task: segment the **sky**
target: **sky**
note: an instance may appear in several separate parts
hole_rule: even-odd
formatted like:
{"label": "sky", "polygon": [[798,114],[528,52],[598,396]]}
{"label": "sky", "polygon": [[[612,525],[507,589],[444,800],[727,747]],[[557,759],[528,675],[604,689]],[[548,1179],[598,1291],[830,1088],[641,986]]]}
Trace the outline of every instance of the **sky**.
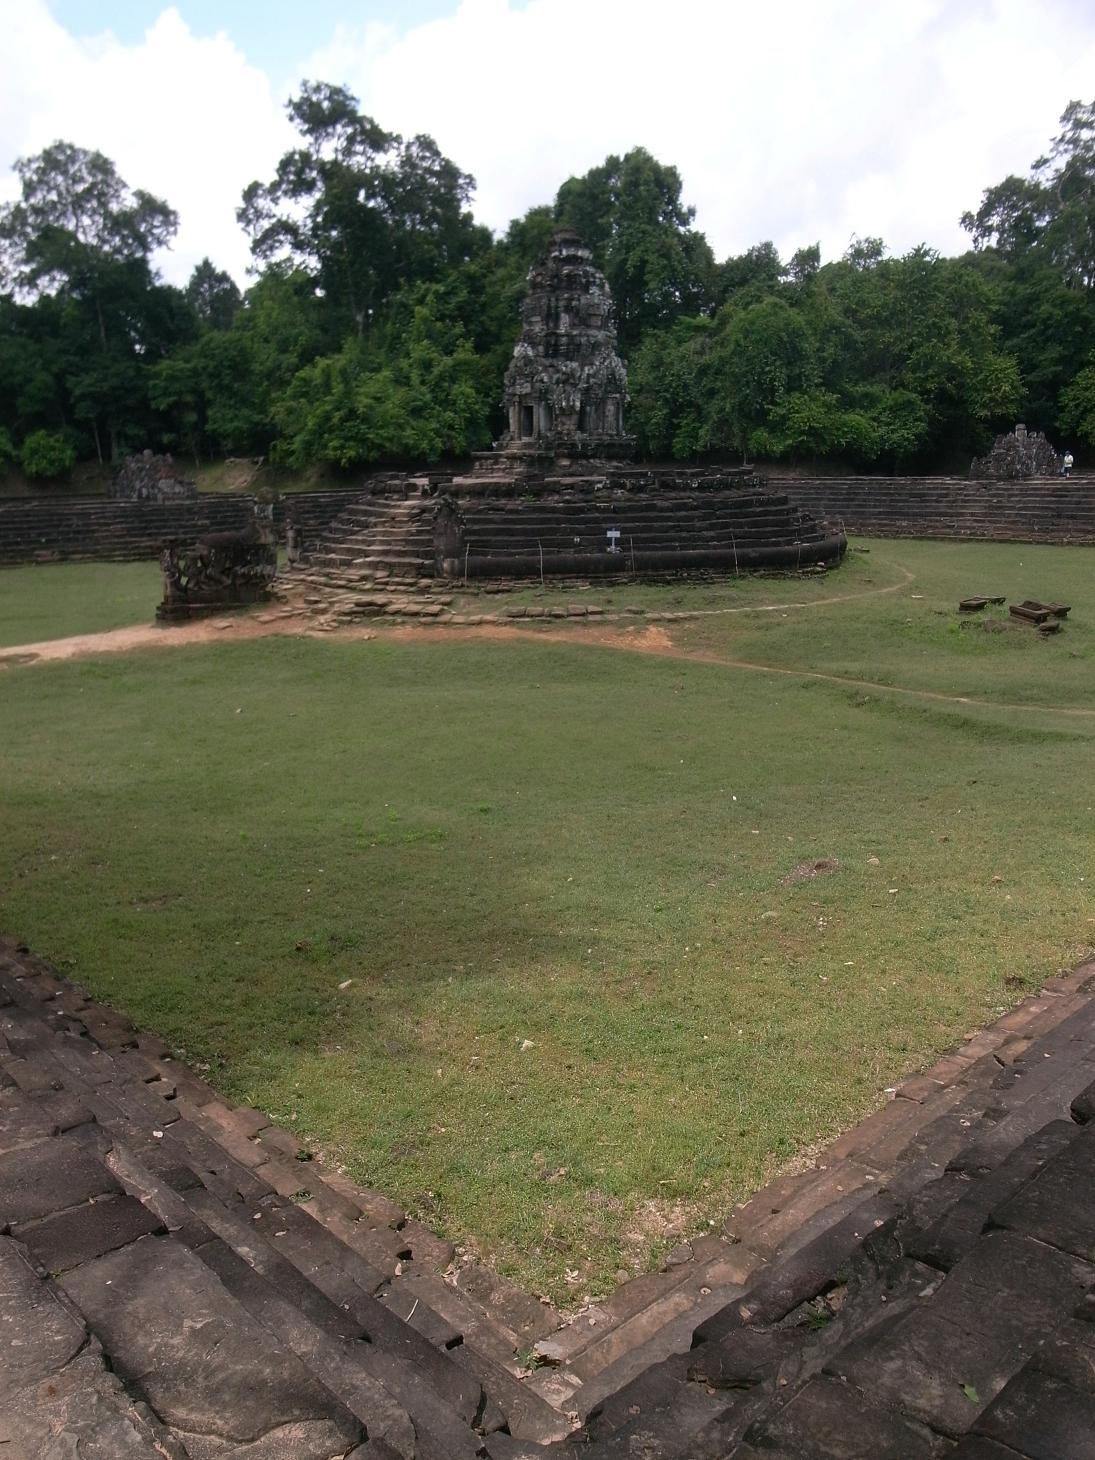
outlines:
{"label": "sky", "polygon": [[564,179],[640,144],[681,171],[684,198],[719,259],[771,238],[784,255],[818,241],[824,260],[840,256],[854,237],[881,236],[895,254],[922,243],[951,254],[967,246],[959,216],[1008,173],[1024,174],[1050,141],[1066,103],[1095,95],[1095,4],[1085,0],[740,0],[239,0],[0,0],[0,202],[19,195],[12,163],[60,138],[109,155],[127,182],[166,199],[181,217],[175,245],[156,259],[165,279],[181,284],[205,254],[245,283],[251,257],[234,215],[244,186],[269,176],[294,139],[284,105],[305,77],[347,85],[387,131],[431,133],[447,156],[478,180],[473,212],[496,232],[533,205],[550,202]]}

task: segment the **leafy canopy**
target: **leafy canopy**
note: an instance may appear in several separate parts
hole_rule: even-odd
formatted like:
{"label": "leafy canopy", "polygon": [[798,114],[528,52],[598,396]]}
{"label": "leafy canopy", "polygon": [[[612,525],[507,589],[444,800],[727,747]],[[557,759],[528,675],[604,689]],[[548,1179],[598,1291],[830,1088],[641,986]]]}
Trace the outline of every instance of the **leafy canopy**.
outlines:
{"label": "leafy canopy", "polygon": [[286,108],[301,137],[301,145],[284,154],[270,182],[251,182],[236,216],[250,237],[253,256],[260,266],[281,262],[309,273],[331,308],[339,327],[361,335],[374,326],[387,300],[405,283],[433,279],[488,244],[489,235],[474,224],[467,206],[475,181],[442,155],[431,137],[418,135],[405,142],[359,110],[357,98],[344,87],[307,81]]}
{"label": "leafy canopy", "polygon": [[163,201],[142,190],[130,191],[108,157],[59,140],[36,156],[18,159],[14,169],[21,183],[21,198],[0,207],[0,282],[29,293],[75,290],[106,267],[136,260],[147,262],[155,249],[168,245],[178,227],[177,215]]}

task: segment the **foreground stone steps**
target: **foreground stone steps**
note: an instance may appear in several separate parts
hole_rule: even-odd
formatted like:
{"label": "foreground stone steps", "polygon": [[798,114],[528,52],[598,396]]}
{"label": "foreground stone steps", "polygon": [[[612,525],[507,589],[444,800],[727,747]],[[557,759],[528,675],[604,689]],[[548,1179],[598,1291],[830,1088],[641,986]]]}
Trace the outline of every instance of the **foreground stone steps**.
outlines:
{"label": "foreground stone steps", "polygon": [[[985,1196],[987,1214],[943,1267],[924,1261],[918,1247],[924,1228],[919,1212],[877,1199],[854,1215],[855,1232],[833,1230],[786,1266],[778,1284],[761,1283],[740,1302],[697,1330],[692,1350],[650,1370],[600,1409],[586,1429],[592,1441],[579,1452],[591,1458],[627,1454],[640,1435],[646,1456],[773,1456],[796,1460],[842,1455],[901,1459],[982,1453],[975,1435],[991,1436],[1009,1446],[1000,1455],[1086,1456],[1095,1414],[1091,1369],[1095,1336],[1090,1320],[1093,1285],[1090,1185],[1095,1173],[1093,1132],[1062,1119],[994,1174],[995,1193]],[[1070,1222],[1049,1219],[1044,1198],[1068,1185]]]}
{"label": "foreground stone steps", "polygon": [[[1058,990],[1058,1000],[1032,1001],[1008,1019],[1024,1031],[997,1044],[989,1086],[999,1102],[971,1116],[985,1099],[967,1100],[981,1056],[970,1061],[950,1132],[941,1131],[938,1109],[886,1188],[860,1192],[847,1215],[829,1218],[811,1238],[790,1244],[737,1299],[697,1326],[688,1350],[653,1365],[590,1409],[583,1433],[559,1451],[593,1460],[618,1456],[807,1460],[850,1456],[908,1460],[954,1454],[980,1460],[1087,1456],[1095,1426],[1095,1152],[1095,1012],[1090,993],[1095,964],[1089,964]],[[859,1152],[881,1149],[884,1121],[852,1143]],[[912,1082],[907,1101],[915,1105],[921,1089]]]}
{"label": "foreground stone steps", "polygon": [[[58,981],[16,959],[0,977],[3,1037],[0,1050],[0,1220],[60,1284],[121,1375],[157,1394],[156,1410],[192,1455],[221,1453],[185,1414],[228,1415],[225,1438],[258,1443],[247,1405],[268,1416],[270,1445],[284,1408],[309,1410],[306,1428],[281,1437],[276,1454],[306,1457],[345,1453],[368,1434],[392,1447],[377,1454],[458,1456],[479,1453],[483,1435],[508,1424],[541,1441],[566,1433],[571,1424],[534,1395],[518,1392],[516,1342],[530,1340],[529,1299],[492,1277],[489,1313],[464,1286],[452,1288],[463,1316],[489,1353],[430,1306],[428,1295],[443,1290],[454,1250],[377,1193],[369,1193],[306,1160],[297,1139],[254,1112],[225,1106],[195,1076],[177,1067],[162,1047]],[[166,1371],[178,1323],[215,1327],[228,1371],[186,1375],[185,1387]],[[261,1363],[281,1397],[260,1389],[243,1404],[231,1376],[244,1363]],[[478,1371],[506,1378],[499,1387],[514,1416],[486,1397]],[[559,1324],[549,1308],[534,1303],[538,1334]]]}
{"label": "foreground stone steps", "polygon": [[[258,1111],[228,1105],[161,1045],[9,943],[0,964],[0,1321],[38,1335],[10,1375],[0,1367],[0,1439],[16,1439],[28,1456],[48,1455],[45,1435],[83,1434],[81,1454],[268,1457],[385,1456],[586,1456],[937,1456],[974,1428],[999,1437],[1003,1404],[1032,1423],[1052,1392],[1066,1416],[1086,1413],[1072,1309],[1095,1283],[1095,1135],[1079,1127],[1095,1115],[1095,963],[1073,971],[900,1089],[893,1100],[828,1150],[814,1169],[773,1183],[717,1229],[674,1250],[662,1271],[637,1278],[563,1324],[551,1309],[478,1265],[452,1261],[454,1249],[385,1199],[328,1170]],[[531,1375],[523,1365],[533,1347],[543,1362]]]}
{"label": "foreground stone steps", "polygon": [[[778,1268],[884,1190],[904,1200],[939,1178],[958,1152],[971,1147],[980,1162],[986,1149],[1008,1150],[1067,1109],[1069,1100],[1095,1078],[1095,1015],[1090,994],[1075,991],[1095,974],[1093,964],[1053,986],[1044,999],[1032,1000],[899,1089],[897,1097],[831,1147],[810,1170],[774,1182],[731,1214],[720,1233],[699,1240],[692,1255],[666,1272],[623,1285],[604,1308],[607,1322],[595,1338],[582,1329],[582,1319],[538,1348],[556,1367],[550,1392],[585,1415],[652,1363],[686,1346],[705,1311],[717,1311],[766,1271]],[[1038,1036],[1030,1062],[1011,1063]],[[643,1303],[629,1304],[631,1288],[643,1289]],[[616,1323],[627,1327],[625,1346],[614,1332]]]}

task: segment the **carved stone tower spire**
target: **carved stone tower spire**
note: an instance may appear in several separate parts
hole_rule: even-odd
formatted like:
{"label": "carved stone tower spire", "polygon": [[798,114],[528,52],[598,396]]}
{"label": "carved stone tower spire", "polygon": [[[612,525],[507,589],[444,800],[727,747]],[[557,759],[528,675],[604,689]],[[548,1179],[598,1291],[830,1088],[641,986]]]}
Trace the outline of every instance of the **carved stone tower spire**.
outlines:
{"label": "carved stone tower spire", "polygon": [[615,348],[616,334],[610,290],[602,273],[592,264],[592,254],[572,229],[557,229],[545,257],[529,271],[528,290],[522,309],[522,331],[504,380],[504,397],[509,426],[498,446],[509,455],[616,458],[629,456],[634,445],[624,428],[624,408],[628,400],[626,369]]}

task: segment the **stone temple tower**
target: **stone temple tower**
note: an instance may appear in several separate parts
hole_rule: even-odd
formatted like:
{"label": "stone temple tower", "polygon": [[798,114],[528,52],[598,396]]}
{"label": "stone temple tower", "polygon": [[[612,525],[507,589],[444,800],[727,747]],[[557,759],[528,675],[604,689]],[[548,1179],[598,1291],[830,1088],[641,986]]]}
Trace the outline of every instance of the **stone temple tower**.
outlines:
{"label": "stone temple tower", "polygon": [[555,232],[546,255],[528,274],[528,291],[522,309],[522,332],[504,379],[504,400],[509,426],[497,447],[509,457],[562,461],[577,458],[618,458],[630,456],[634,442],[625,432],[624,408],[628,400],[625,364],[615,352],[616,334],[612,301],[606,280],[592,262],[592,254],[573,230],[562,228]]}

